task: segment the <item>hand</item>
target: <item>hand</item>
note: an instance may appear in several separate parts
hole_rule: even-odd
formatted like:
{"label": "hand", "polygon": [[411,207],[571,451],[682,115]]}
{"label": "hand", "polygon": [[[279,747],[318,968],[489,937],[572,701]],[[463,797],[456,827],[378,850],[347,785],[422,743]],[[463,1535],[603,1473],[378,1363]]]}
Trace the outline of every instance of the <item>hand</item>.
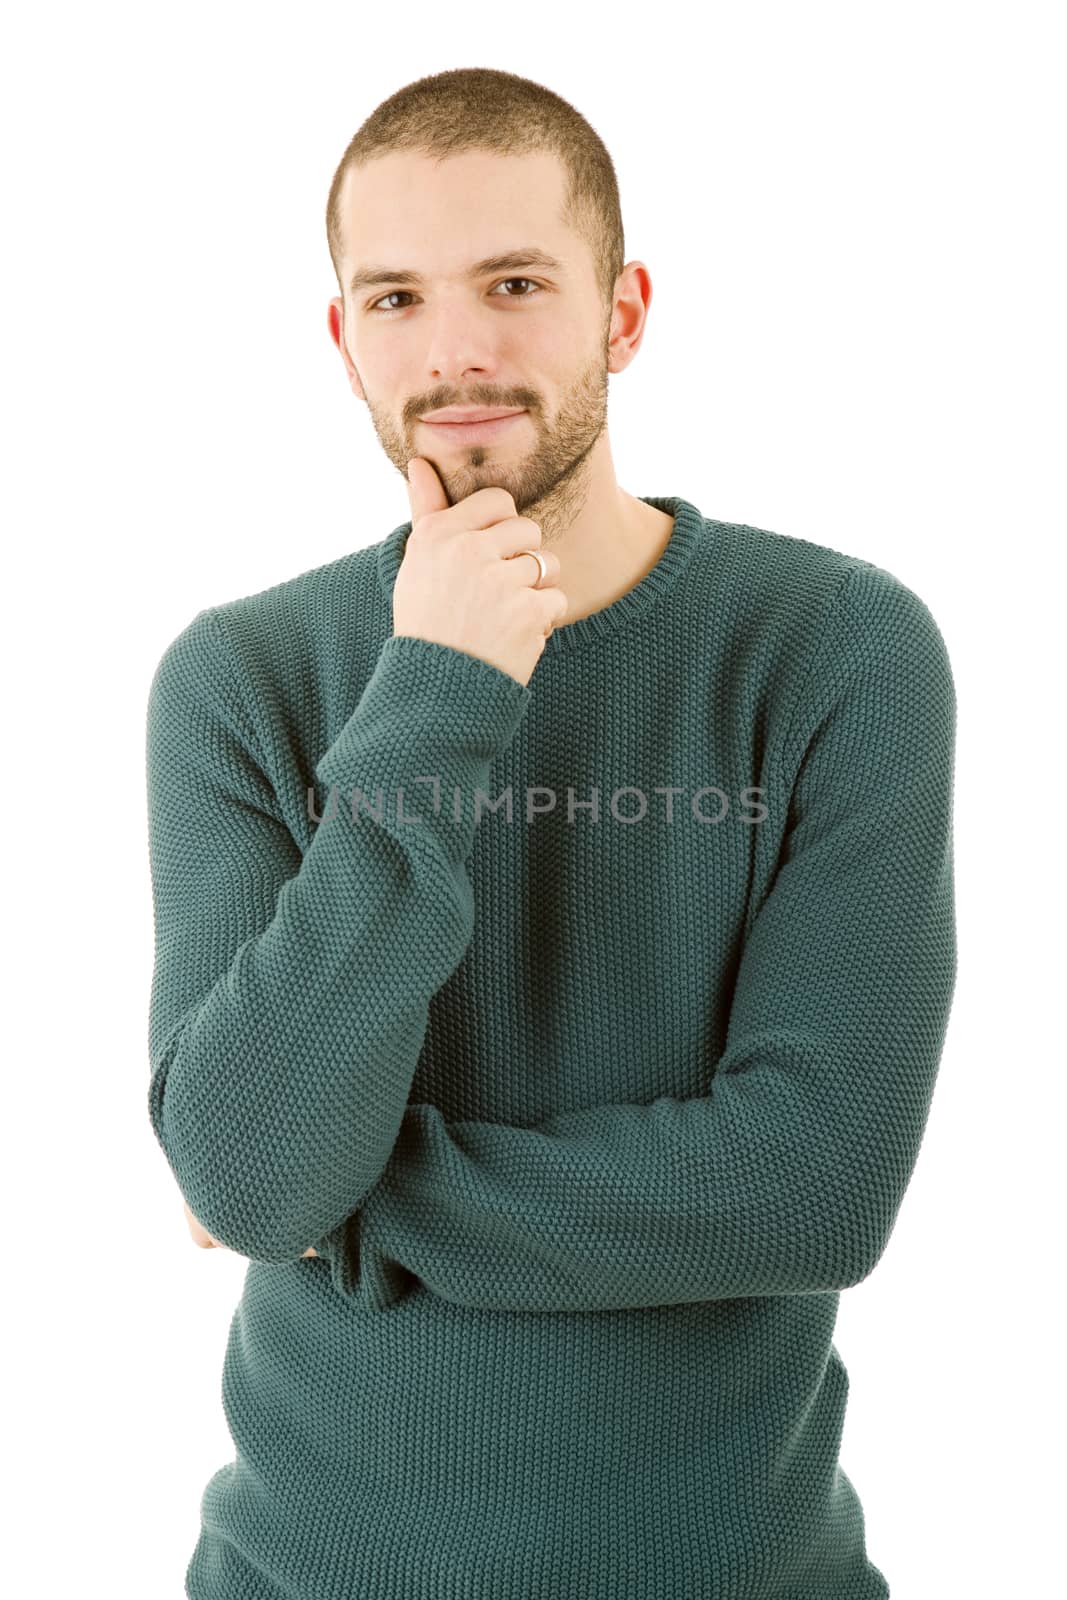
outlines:
{"label": "hand", "polygon": [[394,634],[421,637],[481,658],[527,685],[552,628],[567,610],[567,599],[558,585],[559,559],[553,552],[543,552],[547,570],[541,588],[534,587],[540,577],[533,558],[518,556],[525,549],[541,549],[541,528],[534,520],[517,516],[513,496],[501,487],[485,487],[450,506],[437,471],[425,457],[411,458],[407,480],[412,526],[393,589]]}
{"label": "hand", "polygon": [[206,1249],[218,1247],[225,1248],[220,1242],[213,1238],[202,1225],[192,1212],[189,1206],[186,1202],[184,1208],[191,1236],[199,1248]]}
{"label": "hand", "polygon": [[[206,1249],[213,1248],[228,1248],[209,1234],[192,1212],[189,1205],[185,1203],[185,1212],[191,1236],[198,1247]],[[309,1247],[302,1256],[316,1256],[317,1252],[313,1247]]]}

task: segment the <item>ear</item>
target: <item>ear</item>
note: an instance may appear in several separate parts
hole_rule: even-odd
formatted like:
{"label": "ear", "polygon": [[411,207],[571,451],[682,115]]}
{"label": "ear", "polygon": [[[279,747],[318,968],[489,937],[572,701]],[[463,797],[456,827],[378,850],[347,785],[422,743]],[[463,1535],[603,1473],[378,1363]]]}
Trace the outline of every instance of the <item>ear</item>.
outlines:
{"label": "ear", "polygon": [[328,330],[342,357],[350,386],[356,397],[362,400],[366,398],[357,372],[347,350],[344,335],[344,303],[342,297],[335,297],[329,301],[327,314]]}

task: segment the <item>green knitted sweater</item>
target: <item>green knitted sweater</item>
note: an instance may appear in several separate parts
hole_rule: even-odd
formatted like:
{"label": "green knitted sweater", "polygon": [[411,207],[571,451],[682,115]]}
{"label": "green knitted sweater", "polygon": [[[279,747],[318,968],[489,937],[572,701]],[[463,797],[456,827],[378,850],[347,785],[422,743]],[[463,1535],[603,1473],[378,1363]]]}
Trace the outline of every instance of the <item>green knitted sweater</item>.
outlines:
{"label": "green knitted sweater", "polygon": [[223,1363],[221,1395],[235,1450],[204,1487],[185,1593],[197,1600],[876,1600],[889,1586],[866,1550],[862,1503],[838,1460],[849,1378],[832,1340],[840,1291],[865,1279],[884,1252],[921,1146],[955,984],[952,801],[956,699],[944,639],[923,600],[884,568],[813,542],[708,518],[681,497],[643,497],[675,520],[661,559],[627,594],[551,633],[528,685],[467,652],[392,631],[391,594],[410,522],[377,543],[256,594],[201,610],[163,652],[147,706],[148,820],[156,940],[149,1027],[151,1125],[187,1203],[212,1236],[249,1260]]}

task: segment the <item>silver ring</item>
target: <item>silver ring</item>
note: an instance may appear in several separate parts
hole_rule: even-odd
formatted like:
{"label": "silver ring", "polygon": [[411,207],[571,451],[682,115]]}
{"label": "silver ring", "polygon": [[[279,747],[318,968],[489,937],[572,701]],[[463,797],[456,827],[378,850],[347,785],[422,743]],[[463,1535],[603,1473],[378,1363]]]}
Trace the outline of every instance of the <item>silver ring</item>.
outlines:
{"label": "silver ring", "polygon": [[538,580],[531,587],[535,589],[539,589],[547,576],[547,564],[543,556],[539,551],[531,549],[524,549],[514,554],[527,554],[533,557],[537,561],[539,568],[539,573]]}

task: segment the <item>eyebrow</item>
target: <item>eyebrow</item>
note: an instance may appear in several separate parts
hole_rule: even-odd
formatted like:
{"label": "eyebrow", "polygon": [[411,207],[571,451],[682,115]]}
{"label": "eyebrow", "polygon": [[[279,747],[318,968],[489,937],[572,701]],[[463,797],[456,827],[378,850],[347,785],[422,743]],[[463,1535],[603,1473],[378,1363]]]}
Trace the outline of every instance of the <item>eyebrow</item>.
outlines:
{"label": "eyebrow", "polygon": [[[531,267],[550,272],[565,272],[564,263],[537,247],[526,247],[521,249],[484,258],[474,263],[468,268],[467,277],[473,280],[493,274],[525,267]],[[410,269],[391,269],[377,264],[359,267],[349,280],[349,290],[354,295],[367,288],[384,284],[419,284],[422,280],[418,273]]]}

